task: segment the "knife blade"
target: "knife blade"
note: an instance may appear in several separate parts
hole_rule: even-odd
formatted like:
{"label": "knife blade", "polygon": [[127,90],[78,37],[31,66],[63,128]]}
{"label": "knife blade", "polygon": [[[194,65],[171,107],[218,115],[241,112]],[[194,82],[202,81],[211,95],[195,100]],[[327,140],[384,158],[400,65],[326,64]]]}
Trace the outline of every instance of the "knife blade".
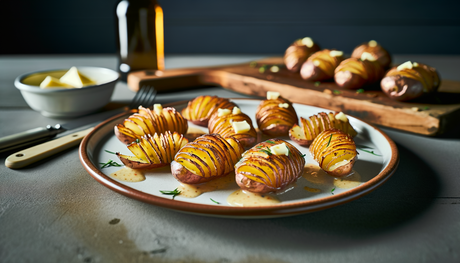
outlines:
{"label": "knife blade", "polygon": [[87,116],[81,117],[63,124],[49,125],[43,127],[39,127],[22,132],[10,135],[0,138],[0,153],[21,149],[49,140],[53,138],[57,135],[64,132],[73,130],[78,128],[83,127],[89,124],[99,122],[109,118],[115,115],[129,110],[128,106],[108,111],[106,111]]}

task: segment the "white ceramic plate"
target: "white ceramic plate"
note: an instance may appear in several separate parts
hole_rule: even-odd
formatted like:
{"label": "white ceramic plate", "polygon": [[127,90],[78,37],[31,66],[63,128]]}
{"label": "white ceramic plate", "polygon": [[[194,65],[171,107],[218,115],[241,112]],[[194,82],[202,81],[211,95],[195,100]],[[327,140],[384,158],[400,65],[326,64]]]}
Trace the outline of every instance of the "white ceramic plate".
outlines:
{"label": "white ceramic plate", "polygon": [[[110,174],[120,169],[120,167],[110,167],[101,169],[100,163],[105,163],[111,159],[117,161],[117,157],[105,151],[118,152],[129,155],[133,155],[115,136],[113,130],[115,125],[122,122],[128,115],[124,114],[114,117],[98,125],[82,142],[80,148],[80,159],[83,165],[92,177],[105,186],[117,192],[132,198],[159,206],[184,212],[213,216],[247,218],[270,217],[276,217],[293,215],[321,210],[345,203],[365,195],[383,184],[395,172],[399,160],[397,148],[392,140],[385,134],[375,127],[353,117],[349,117],[350,122],[359,134],[355,139],[358,149],[359,155],[353,169],[358,178],[358,183],[354,182],[353,187],[338,187],[330,175],[320,180],[313,180],[307,177],[301,177],[291,190],[275,196],[282,203],[268,206],[244,207],[230,205],[227,201],[228,196],[239,189],[236,183],[224,189],[205,193],[195,198],[188,198],[178,195],[173,200],[171,195],[164,195],[159,191],[170,191],[175,189],[181,184],[171,175],[169,166],[146,173],[146,180],[134,183],[121,181],[111,178]],[[241,109],[245,113],[250,116],[255,124],[255,112],[260,100],[232,99]],[[305,118],[323,111],[328,112],[330,110],[304,105],[294,104],[297,114]],[[307,148],[300,146],[287,138],[281,138],[290,142],[305,154],[306,163],[318,165],[312,158]],[[172,105],[179,110],[185,107],[185,103]]]}

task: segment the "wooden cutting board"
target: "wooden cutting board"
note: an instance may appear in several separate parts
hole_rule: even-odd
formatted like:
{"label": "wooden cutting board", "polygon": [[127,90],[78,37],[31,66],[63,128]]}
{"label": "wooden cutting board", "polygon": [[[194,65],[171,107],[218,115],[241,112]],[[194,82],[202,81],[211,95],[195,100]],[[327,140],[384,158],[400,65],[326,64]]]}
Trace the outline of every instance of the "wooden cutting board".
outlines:
{"label": "wooden cutting board", "polygon": [[[340,89],[333,81],[321,82],[312,82],[303,80],[298,73],[289,72],[283,65],[282,57],[273,57],[254,62],[241,64],[209,67],[174,69],[159,71],[149,70],[133,72],[128,77],[128,85],[133,91],[137,91],[141,85],[152,85],[160,92],[168,92],[180,89],[207,85],[214,86],[220,86],[226,89],[245,94],[265,97],[267,91],[278,91],[284,97],[295,103],[310,105],[325,108],[334,111],[341,111],[370,123],[396,129],[429,136],[439,135],[456,126],[460,120],[460,81],[442,80],[438,93],[418,101],[408,102],[400,102],[389,99],[380,89],[378,85],[363,87],[364,92],[360,93],[355,90],[348,90]],[[274,73],[271,69],[275,65],[279,67],[279,71]]]}

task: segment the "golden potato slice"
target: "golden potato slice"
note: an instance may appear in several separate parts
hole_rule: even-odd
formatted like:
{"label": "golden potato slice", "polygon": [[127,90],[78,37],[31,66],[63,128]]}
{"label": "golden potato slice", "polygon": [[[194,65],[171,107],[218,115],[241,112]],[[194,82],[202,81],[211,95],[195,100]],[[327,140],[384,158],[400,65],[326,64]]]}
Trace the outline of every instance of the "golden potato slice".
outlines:
{"label": "golden potato slice", "polygon": [[346,117],[345,118],[335,117],[340,115],[344,116],[343,113],[337,113],[328,112],[330,113],[321,112],[311,116],[307,119],[300,117],[300,125],[296,124],[289,130],[289,137],[300,145],[306,147],[310,146],[312,142],[322,131],[335,128],[343,131],[353,137],[354,137],[358,134],[351,125]]}
{"label": "golden potato slice", "polygon": [[287,136],[289,131],[293,126],[293,125],[298,123],[298,118],[295,109],[290,101],[281,97],[276,98],[278,99],[268,99],[261,102],[256,110],[256,119],[259,130],[265,134],[275,137],[280,136]]}
{"label": "golden potato slice", "polygon": [[[304,155],[295,147],[291,144],[281,139],[272,139],[259,143],[244,153],[241,160],[235,166],[236,182],[242,189],[257,193],[279,192],[284,190],[301,176],[305,162]],[[287,155],[274,152],[272,147],[284,144],[288,148]]]}
{"label": "golden potato slice", "polygon": [[149,134],[143,136],[127,146],[128,148],[135,156],[129,156],[118,153],[116,153],[125,166],[135,169],[149,169],[164,166],[169,164],[174,160],[174,156],[188,141],[183,135],[176,132],[171,133],[169,130],[164,133],[155,133],[153,136]]}
{"label": "golden potato slice", "polygon": [[194,99],[188,103],[187,107],[182,110],[182,114],[184,118],[197,125],[204,127],[208,127],[208,122],[211,116],[216,113],[219,108],[226,109],[232,109],[237,105],[233,102],[228,99],[215,96],[203,95],[205,96],[199,96]]}
{"label": "golden potato slice", "polygon": [[171,172],[176,179],[181,182],[191,184],[195,184],[205,182],[215,178],[224,176],[234,170],[235,163],[240,159],[244,149],[241,143],[233,137],[224,138],[218,134],[206,134],[199,137],[194,141],[187,144],[176,154],[174,160],[171,164]]}
{"label": "golden potato slice", "polygon": [[320,167],[327,173],[336,177],[341,177],[349,175],[352,171],[353,166],[358,154],[355,143],[352,137],[342,131],[335,129],[330,129],[322,132],[315,138],[310,146],[310,151],[314,159],[318,162]]}
{"label": "golden potato slice", "polygon": [[188,122],[181,114],[171,107],[164,108],[159,112],[140,106],[138,112],[133,114],[124,120],[123,124],[119,124],[114,127],[115,134],[118,139],[125,144],[129,144],[145,135],[149,134],[152,135],[156,133],[163,133],[167,131],[176,132],[180,134],[186,134],[188,127]]}

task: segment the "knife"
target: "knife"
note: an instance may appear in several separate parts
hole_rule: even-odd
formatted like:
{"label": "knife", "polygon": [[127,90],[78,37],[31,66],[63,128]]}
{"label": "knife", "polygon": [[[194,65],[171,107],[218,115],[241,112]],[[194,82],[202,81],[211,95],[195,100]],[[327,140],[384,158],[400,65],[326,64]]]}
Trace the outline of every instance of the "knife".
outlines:
{"label": "knife", "polygon": [[99,122],[117,114],[127,111],[130,108],[126,107],[122,107],[114,110],[102,112],[88,116],[84,116],[66,123],[64,124],[48,125],[45,127],[39,127],[15,134],[14,134],[0,138],[0,153],[21,149],[40,143],[50,140],[58,134],[88,125],[89,124]]}

